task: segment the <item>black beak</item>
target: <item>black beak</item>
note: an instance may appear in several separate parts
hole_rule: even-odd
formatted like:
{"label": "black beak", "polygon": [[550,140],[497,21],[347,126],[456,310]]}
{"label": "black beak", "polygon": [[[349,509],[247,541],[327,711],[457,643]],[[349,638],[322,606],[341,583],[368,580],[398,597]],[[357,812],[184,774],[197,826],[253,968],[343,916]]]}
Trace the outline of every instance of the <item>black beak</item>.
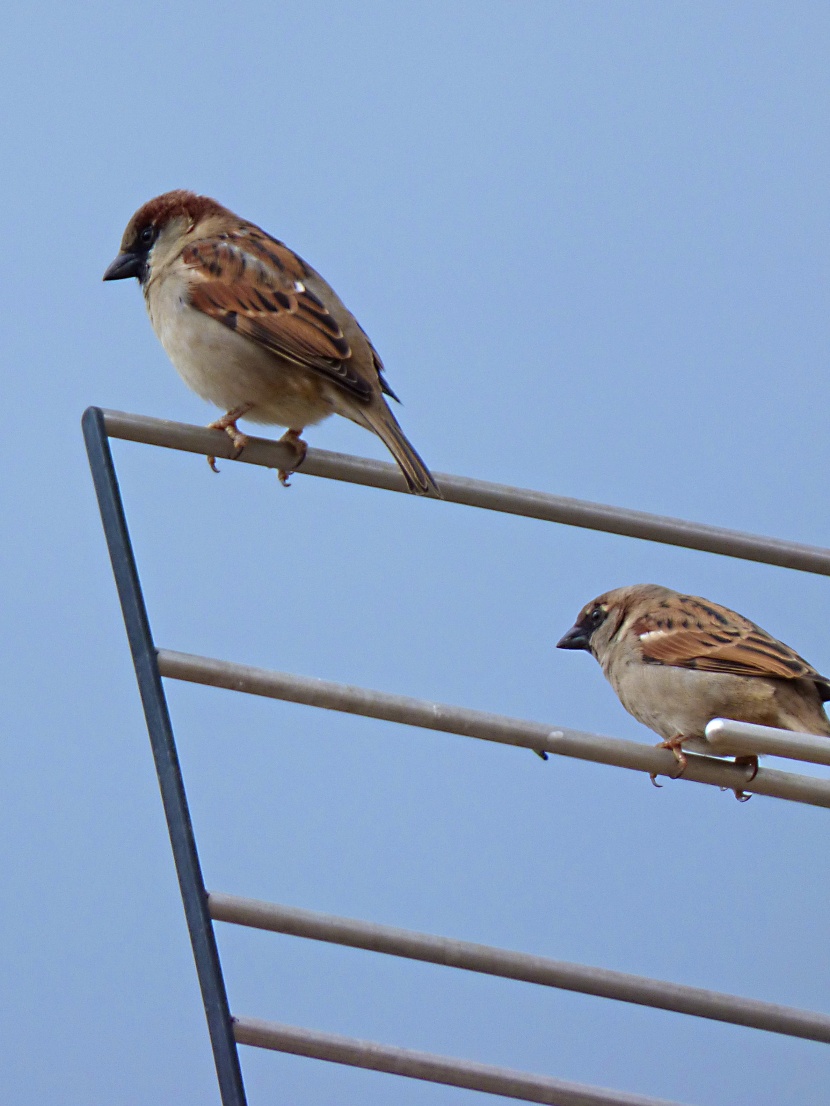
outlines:
{"label": "black beak", "polygon": [[580,649],[590,651],[590,636],[586,631],[585,627],[577,623],[560,639],[556,646],[556,648],[577,650]]}
{"label": "black beak", "polygon": [[118,255],[105,271],[102,280],[107,281],[136,277],[140,280],[144,269],[145,258],[139,254],[127,252]]}

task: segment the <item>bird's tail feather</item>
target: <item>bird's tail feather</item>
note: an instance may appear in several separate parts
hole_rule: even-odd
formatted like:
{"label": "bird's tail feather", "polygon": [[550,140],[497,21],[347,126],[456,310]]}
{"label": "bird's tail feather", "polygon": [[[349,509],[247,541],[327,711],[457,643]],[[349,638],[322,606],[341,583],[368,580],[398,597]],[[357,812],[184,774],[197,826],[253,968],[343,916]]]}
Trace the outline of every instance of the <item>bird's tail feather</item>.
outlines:
{"label": "bird's tail feather", "polygon": [[395,459],[401,470],[411,492],[435,498],[443,498],[429,470],[417,452],[406,437],[390,409],[383,403],[361,411],[369,428],[380,437]]}

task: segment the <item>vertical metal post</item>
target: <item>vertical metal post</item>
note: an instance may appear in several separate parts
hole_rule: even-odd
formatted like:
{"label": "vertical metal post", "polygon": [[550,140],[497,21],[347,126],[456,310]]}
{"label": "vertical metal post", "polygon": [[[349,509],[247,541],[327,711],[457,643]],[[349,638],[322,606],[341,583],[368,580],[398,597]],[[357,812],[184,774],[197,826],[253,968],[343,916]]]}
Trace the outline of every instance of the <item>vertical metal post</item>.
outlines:
{"label": "vertical metal post", "polygon": [[92,407],[85,411],[82,424],[89,460],[149,734],[212,1045],[223,1106],[247,1106],[230,1012],[201,870],[167,704],[158,667],[156,654],[101,409]]}

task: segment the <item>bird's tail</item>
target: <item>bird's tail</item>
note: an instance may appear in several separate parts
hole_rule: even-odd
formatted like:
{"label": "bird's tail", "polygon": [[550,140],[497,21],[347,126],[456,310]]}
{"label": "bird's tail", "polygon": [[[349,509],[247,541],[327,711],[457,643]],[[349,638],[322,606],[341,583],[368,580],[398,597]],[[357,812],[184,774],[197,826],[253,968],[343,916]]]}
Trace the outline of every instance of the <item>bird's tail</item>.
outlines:
{"label": "bird's tail", "polygon": [[417,452],[406,437],[397,421],[384,401],[360,411],[366,426],[380,437],[395,459],[402,472],[411,492],[435,498],[443,498],[429,470]]}

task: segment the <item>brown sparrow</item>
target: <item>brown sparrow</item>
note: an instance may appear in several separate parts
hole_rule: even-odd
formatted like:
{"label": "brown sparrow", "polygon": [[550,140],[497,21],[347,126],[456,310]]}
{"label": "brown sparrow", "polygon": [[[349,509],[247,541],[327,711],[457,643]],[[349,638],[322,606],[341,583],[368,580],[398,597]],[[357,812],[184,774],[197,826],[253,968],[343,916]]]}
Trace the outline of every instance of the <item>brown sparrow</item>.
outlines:
{"label": "brown sparrow", "polygon": [[257,423],[287,426],[283,440],[295,446],[300,464],[307,448],[300,436],[304,428],[336,412],[377,434],[395,458],[412,492],[440,497],[429,470],[404,435],[383,396],[396,397],[384,379],[382,362],[360,325],[321,276],[281,242],[209,198],[178,189],[147,202],[133,215],[124,233],[119,254],[105,272],[104,281],[136,277],[141,284],[153,328],[183,380],[202,397],[227,412],[210,427],[226,430],[240,451],[247,441],[235,424],[243,416]]}
{"label": "brown sparrow", "polygon": [[[644,584],[615,589],[596,598],[582,609],[574,626],[556,643],[559,649],[585,649],[594,655],[628,713],[663,737],[660,747],[672,749],[683,773],[687,762],[683,748],[710,754],[714,753],[704,734],[707,723],[717,717],[830,737],[830,724],[821,704],[830,699],[830,682],[792,650],[746,618],[713,602],[655,585]],[[725,752],[753,768],[751,779],[757,770],[757,758],[736,747]]]}

